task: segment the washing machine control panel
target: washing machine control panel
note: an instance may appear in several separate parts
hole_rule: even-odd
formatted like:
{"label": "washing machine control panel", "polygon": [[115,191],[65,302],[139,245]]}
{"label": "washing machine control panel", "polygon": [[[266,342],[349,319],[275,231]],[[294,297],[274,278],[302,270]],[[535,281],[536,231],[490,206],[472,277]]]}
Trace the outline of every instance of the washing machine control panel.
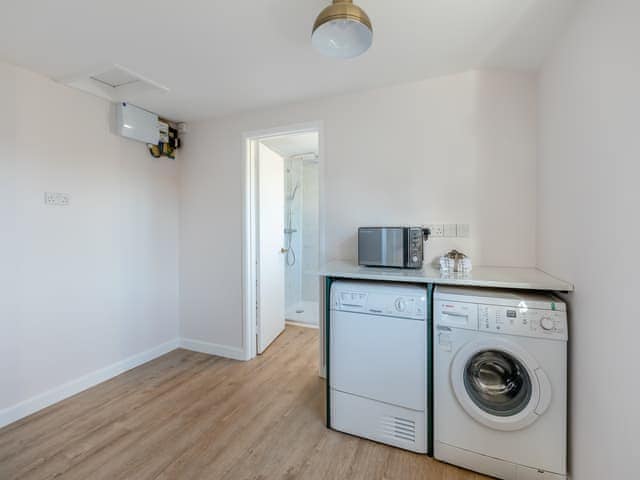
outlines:
{"label": "washing machine control panel", "polygon": [[486,305],[478,305],[478,330],[525,336],[566,340],[568,334],[566,312],[560,311]]}

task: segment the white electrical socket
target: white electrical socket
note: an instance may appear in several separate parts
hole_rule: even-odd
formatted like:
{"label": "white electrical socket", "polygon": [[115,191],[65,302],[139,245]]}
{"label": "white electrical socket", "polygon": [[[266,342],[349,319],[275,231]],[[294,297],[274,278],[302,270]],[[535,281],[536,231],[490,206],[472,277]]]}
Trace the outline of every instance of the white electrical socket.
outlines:
{"label": "white electrical socket", "polygon": [[432,224],[428,226],[431,232],[431,237],[443,237],[444,235],[444,224]]}
{"label": "white electrical socket", "polygon": [[68,206],[70,202],[70,195],[65,193],[45,192],[44,197],[44,201],[46,205],[55,206]]}
{"label": "white electrical socket", "polygon": [[457,235],[457,225],[455,224],[446,224],[445,223],[443,233],[444,231],[444,237],[456,237]]}
{"label": "white electrical socket", "polygon": [[55,205],[56,198],[56,194],[52,192],[45,192],[44,197],[44,201],[46,205]]}
{"label": "white electrical socket", "polygon": [[470,231],[469,224],[457,224],[457,236],[463,238],[468,238],[470,235]]}

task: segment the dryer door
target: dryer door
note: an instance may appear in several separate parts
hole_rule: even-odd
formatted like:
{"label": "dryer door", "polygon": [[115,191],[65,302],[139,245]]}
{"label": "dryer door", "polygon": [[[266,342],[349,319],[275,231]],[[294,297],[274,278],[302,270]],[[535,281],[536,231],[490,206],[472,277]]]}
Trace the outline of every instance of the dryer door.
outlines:
{"label": "dryer door", "polygon": [[460,404],[471,417],[484,425],[497,430],[512,431],[524,428],[534,422],[547,408],[551,399],[550,383],[534,358],[518,345],[503,339],[473,341],[459,350],[451,365],[451,379],[455,394]]}

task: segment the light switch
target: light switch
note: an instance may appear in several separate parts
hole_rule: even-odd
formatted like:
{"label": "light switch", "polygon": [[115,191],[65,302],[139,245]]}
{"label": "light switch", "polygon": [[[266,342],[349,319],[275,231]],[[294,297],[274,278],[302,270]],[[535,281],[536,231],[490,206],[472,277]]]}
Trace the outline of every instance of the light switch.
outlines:
{"label": "light switch", "polygon": [[469,224],[457,224],[457,235],[458,237],[467,238],[470,236],[470,231]]}
{"label": "light switch", "polygon": [[455,224],[445,224],[444,227],[444,237],[456,237],[457,235],[457,225]]}

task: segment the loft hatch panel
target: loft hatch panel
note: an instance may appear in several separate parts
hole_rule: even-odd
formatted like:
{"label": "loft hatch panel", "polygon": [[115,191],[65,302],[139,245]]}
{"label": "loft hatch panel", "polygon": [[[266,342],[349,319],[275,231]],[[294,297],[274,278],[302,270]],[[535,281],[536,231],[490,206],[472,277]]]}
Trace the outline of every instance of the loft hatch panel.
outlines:
{"label": "loft hatch panel", "polygon": [[61,79],[58,80],[67,85],[101,97],[111,101],[116,101],[132,100],[139,96],[151,93],[165,93],[169,91],[168,88],[135,72],[120,65],[113,65],[106,67],[98,68],[89,73],[72,77]]}

